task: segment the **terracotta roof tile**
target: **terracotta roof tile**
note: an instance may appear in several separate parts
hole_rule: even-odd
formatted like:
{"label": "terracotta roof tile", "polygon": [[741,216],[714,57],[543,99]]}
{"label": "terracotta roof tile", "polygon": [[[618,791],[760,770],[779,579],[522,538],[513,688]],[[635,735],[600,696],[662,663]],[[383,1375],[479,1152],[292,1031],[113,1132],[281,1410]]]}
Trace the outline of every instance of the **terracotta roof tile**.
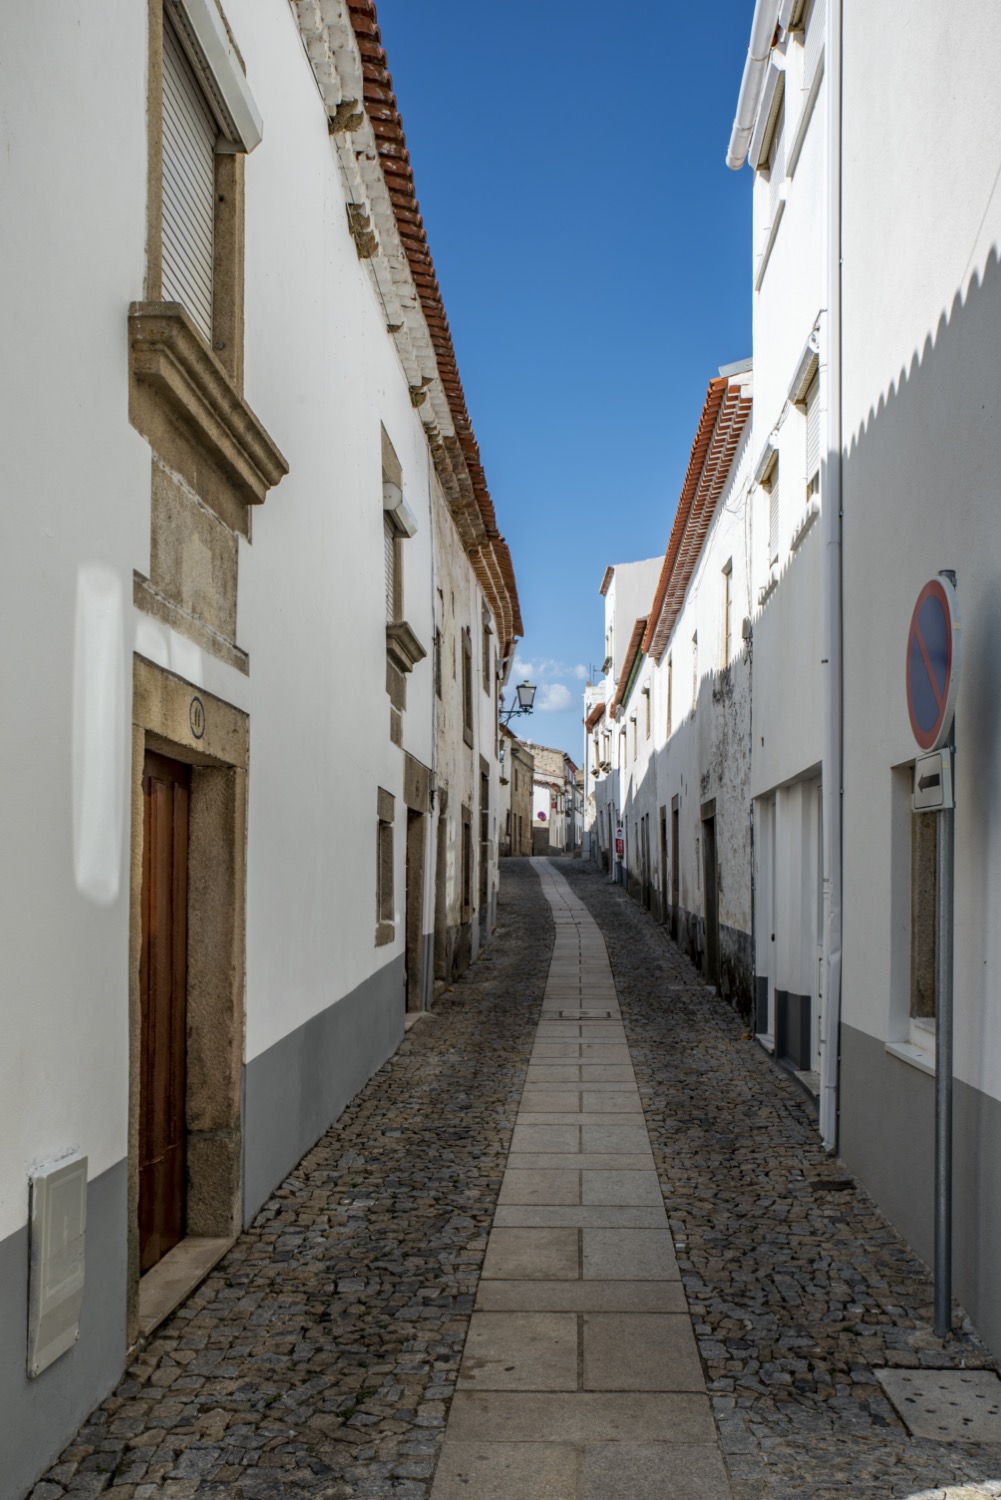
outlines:
{"label": "terracotta roof tile", "polygon": [[364,67],[364,103],[376,137],[380,161],[411,272],[420,300],[461,450],[469,470],[474,500],[486,533],[492,567],[475,567],[509,647],[524,632],[510,551],[500,535],[463,392],[448,324],[416,196],[409,154],[378,25],[374,0],[348,0],[348,9]]}
{"label": "terracotta roof tile", "polygon": [[752,407],[751,390],[736,377],[719,376],[710,382],[693,445],[642,647],[660,662],[681,605],[717,503],[724,488]]}

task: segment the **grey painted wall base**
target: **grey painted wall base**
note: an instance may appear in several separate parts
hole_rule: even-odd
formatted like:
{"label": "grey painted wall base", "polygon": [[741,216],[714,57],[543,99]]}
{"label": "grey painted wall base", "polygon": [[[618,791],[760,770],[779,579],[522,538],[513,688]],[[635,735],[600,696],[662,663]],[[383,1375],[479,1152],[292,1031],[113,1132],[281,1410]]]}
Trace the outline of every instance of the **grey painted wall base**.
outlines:
{"label": "grey painted wall base", "polygon": [[27,1379],[26,1358],[29,1239],[27,1226],[0,1243],[0,1500],[20,1500],[119,1379],[126,1356],[126,1327],[128,1178],[127,1162],[123,1159],[88,1184],[84,1290],[78,1342],[35,1379]]}
{"label": "grey painted wall base", "polygon": [[[933,1261],[934,1165],[934,1078],[887,1052],[882,1041],[844,1024],[842,1030],[840,1153],[885,1213],[929,1266]],[[954,1090],[953,1292],[996,1355],[1001,1355],[1001,1130],[1001,1103],[956,1079]]]}
{"label": "grey painted wall base", "polygon": [[405,998],[405,969],[402,954],[344,997],[249,1062],[244,1069],[243,1130],[243,1220],[248,1226],[270,1194],[336,1119],[346,1105],[396,1049],[404,1034]]}

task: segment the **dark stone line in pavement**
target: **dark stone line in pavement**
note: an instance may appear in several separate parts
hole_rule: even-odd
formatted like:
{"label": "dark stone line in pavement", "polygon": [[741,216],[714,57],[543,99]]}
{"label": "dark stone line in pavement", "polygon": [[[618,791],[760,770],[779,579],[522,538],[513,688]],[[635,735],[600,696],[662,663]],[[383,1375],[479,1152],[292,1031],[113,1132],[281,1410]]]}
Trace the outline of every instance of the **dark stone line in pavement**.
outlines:
{"label": "dark stone line in pavement", "polygon": [[606,941],[654,1153],[736,1500],[901,1500],[940,1486],[1001,1478],[1001,1448],[910,1438],[871,1372],[878,1367],[995,1367],[968,1321],[944,1344],[932,1334],[932,1281],[928,1270],[879,1212],[863,1188],[823,1190],[852,1179],[843,1161],[825,1154],[803,1094],[767,1058],[726,1003],[712,996],[662,928],[618,887],[578,861],[562,860],[556,865],[599,924]]}
{"label": "dark stone line in pavement", "polygon": [[103,1494],[116,1500],[363,1500],[427,1500],[542,1002],[554,933],[549,907],[529,863],[504,861],[497,934],[480,960],[444,995],[279,1189],[203,1286],[160,1330],[33,1492],[34,1500]]}

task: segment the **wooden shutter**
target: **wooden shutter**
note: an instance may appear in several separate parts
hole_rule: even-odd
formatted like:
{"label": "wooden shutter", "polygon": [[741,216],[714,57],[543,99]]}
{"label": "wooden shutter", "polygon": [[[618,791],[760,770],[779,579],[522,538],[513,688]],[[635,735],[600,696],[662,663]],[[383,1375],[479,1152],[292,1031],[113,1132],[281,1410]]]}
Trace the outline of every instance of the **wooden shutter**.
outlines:
{"label": "wooden shutter", "polygon": [[814,488],[813,481],[819,470],[820,464],[820,419],[819,396],[819,377],[815,374],[806,394],[805,403],[806,431],[806,477],[808,493],[812,493]]}
{"label": "wooden shutter", "polygon": [[213,236],[215,188],[215,150],[217,126],[171,22],[165,14],[163,32],[162,265],[162,299],[182,303],[201,332],[211,342],[212,328]]}

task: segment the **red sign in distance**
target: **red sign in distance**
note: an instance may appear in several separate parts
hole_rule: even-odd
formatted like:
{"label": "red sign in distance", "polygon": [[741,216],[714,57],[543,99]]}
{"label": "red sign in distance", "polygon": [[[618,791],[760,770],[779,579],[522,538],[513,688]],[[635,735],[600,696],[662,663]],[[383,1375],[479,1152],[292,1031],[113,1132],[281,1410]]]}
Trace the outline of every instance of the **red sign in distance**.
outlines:
{"label": "red sign in distance", "polygon": [[927,754],[946,744],[952,726],[959,678],[959,652],[961,637],[956,590],[949,578],[940,575],[926,583],[919,594],[912,616],[908,636],[905,668],[907,704],[912,733],[920,749]]}

